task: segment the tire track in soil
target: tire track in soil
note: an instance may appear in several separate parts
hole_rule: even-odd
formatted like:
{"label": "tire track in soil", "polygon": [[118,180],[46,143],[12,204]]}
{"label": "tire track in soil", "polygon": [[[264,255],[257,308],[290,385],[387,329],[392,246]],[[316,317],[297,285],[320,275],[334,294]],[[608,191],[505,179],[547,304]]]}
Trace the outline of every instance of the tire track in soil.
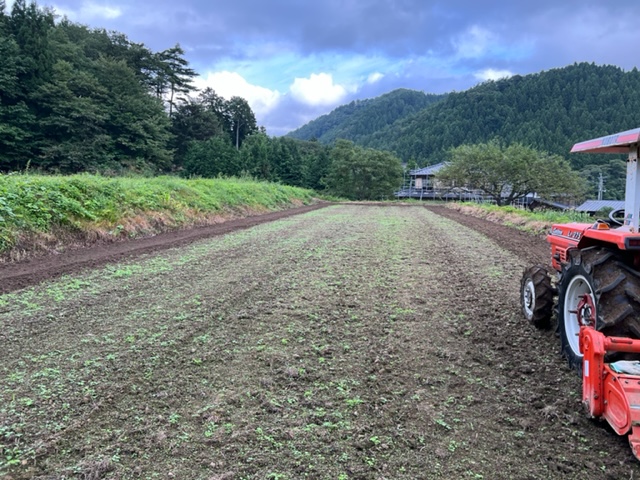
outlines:
{"label": "tire track in soil", "polygon": [[550,266],[550,247],[544,238],[524,232],[520,230],[483,219],[463,214],[458,211],[442,206],[438,205],[436,206],[425,206],[426,209],[438,215],[442,216],[481,233],[491,239],[501,247],[513,253],[526,261],[527,265],[540,264]]}
{"label": "tire track in soil", "polygon": [[[480,416],[501,427],[515,420],[524,433],[534,435],[534,441],[523,442],[521,437],[512,439],[526,454],[526,459],[514,460],[532,464],[530,476],[513,475],[513,458],[501,458],[500,478],[578,478],[582,475],[611,480],[638,477],[640,466],[632,454],[625,437],[618,437],[605,423],[588,419],[580,402],[582,383],[560,356],[560,345],[555,330],[555,323],[550,331],[537,330],[525,322],[519,310],[519,298],[510,304],[503,300],[519,290],[519,282],[512,281],[508,288],[493,292],[493,296],[488,296],[476,287],[477,314],[484,328],[474,334],[473,351],[467,352],[475,365],[481,369],[490,368],[496,374],[496,383],[502,387],[492,408],[479,409]],[[550,249],[545,238],[530,234],[480,218],[470,216],[442,206],[424,206],[428,211],[476,231],[521,259],[526,267],[537,263],[549,266]],[[469,288],[458,281],[465,276],[465,271],[451,277],[460,289]],[[446,250],[443,254],[448,265],[456,265],[456,260],[448,257]],[[537,468],[546,464],[545,476]],[[500,458],[500,450],[496,444],[495,457]],[[491,321],[491,315],[497,316],[501,321]]]}

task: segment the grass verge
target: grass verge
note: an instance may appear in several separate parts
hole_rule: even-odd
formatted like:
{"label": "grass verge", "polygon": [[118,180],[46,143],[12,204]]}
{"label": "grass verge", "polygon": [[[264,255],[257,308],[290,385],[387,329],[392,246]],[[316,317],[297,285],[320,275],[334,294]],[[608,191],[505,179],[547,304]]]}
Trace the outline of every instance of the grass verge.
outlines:
{"label": "grass verge", "polygon": [[69,176],[16,175],[0,175],[0,259],[15,260],[40,251],[59,250],[64,246],[114,240],[153,234],[163,231],[195,225],[213,224],[230,217],[242,216],[312,203],[314,193],[304,189],[246,179],[183,179],[167,176],[152,178],[109,178],[84,174]]}
{"label": "grass verge", "polygon": [[591,223],[595,220],[590,215],[577,212],[560,212],[552,211],[534,212],[510,206],[501,206],[472,203],[448,203],[446,206],[466,214],[482,218],[537,234],[545,234],[553,224],[575,222]]}

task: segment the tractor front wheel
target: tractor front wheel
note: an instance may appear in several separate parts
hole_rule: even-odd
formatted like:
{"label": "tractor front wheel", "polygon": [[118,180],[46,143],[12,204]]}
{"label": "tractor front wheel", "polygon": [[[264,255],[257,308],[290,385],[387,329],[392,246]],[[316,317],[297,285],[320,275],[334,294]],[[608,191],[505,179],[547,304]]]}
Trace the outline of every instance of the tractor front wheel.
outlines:
{"label": "tractor front wheel", "polygon": [[558,310],[558,327],[561,339],[562,354],[566,357],[571,368],[582,371],[582,355],[579,349],[579,332],[582,325],[592,326],[606,335],[635,338],[640,338],[640,273],[632,269],[624,263],[618,254],[610,250],[597,247],[593,247],[571,252],[568,264],[563,272],[559,287]]}
{"label": "tractor front wheel", "polygon": [[522,311],[526,319],[532,323],[536,328],[545,329],[550,328],[552,314],[553,298],[555,292],[551,284],[551,280],[547,270],[543,265],[536,265],[525,270],[521,280],[521,303]]}

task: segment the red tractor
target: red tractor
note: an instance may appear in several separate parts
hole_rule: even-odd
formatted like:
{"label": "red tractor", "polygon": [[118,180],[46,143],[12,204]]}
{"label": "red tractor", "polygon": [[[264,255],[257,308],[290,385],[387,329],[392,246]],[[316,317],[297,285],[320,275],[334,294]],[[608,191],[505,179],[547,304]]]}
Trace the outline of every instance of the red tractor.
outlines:
{"label": "red tractor", "polygon": [[625,207],[622,219],[618,214],[623,212],[611,212],[607,221],[598,220],[593,223],[554,224],[546,239],[551,244],[551,262],[555,275],[555,285],[546,267],[538,265],[525,270],[521,284],[521,304],[524,316],[538,328],[548,328],[551,324],[554,296],[558,296],[556,313],[562,353],[571,366],[583,374],[583,401],[590,416],[605,418],[619,435],[629,434],[629,440],[635,456],[640,460],[640,360],[640,311],[640,171],[638,160],[640,141],[640,128],[575,144],[570,152],[628,154]]}

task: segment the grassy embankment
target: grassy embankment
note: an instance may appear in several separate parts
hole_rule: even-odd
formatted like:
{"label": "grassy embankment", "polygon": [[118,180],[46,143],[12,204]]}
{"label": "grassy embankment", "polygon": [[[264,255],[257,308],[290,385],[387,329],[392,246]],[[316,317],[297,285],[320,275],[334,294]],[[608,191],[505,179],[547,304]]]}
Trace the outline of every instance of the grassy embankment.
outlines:
{"label": "grassy embankment", "polygon": [[90,175],[56,176],[26,175],[0,175],[0,259],[16,259],[41,251],[50,251],[71,245],[84,245],[100,241],[107,241],[153,234],[163,231],[195,225],[214,224],[231,217],[244,216],[311,203],[313,199],[313,192],[304,189],[245,179],[182,179],[174,177],[138,178],[108,178]]}
{"label": "grassy embankment", "polygon": [[546,211],[533,212],[519,208],[508,206],[499,207],[495,205],[480,204],[474,203],[448,203],[447,206],[466,214],[487,219],[502,224],[514,227],[537,234],[547,233],[549,229],[552,225],[557,223],[580,222],[589,223],[594,222],[594,218],[587,214],[568,211],[569,212]]}

